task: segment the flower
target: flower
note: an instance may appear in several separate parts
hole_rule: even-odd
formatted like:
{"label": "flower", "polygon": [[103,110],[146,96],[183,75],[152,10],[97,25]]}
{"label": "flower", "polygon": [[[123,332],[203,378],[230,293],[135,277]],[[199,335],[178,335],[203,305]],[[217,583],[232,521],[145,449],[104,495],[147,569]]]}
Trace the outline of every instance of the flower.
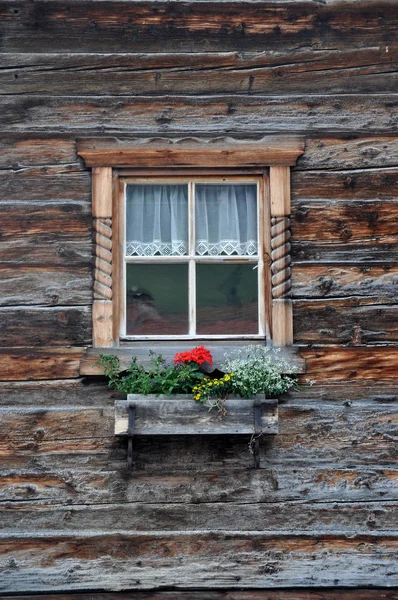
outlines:
{"label": "flower", "polygon": [[213,365],[213,359],[210,351],[203,346],[194,347],[192,350],[175,354],[174,361],[175,364],[179,364],[192,362],[200,365],[206,362],[211,366]]}

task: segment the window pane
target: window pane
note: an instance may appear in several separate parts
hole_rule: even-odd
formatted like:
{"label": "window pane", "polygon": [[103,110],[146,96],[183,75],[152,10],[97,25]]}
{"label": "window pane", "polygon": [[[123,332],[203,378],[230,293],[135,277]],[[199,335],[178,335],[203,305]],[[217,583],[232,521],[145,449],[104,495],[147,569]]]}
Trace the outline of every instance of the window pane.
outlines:
{"label": "window pane", "polygon": [[199,184],[195,186],[196,224],[196,254],[201,255],[256,255],[258,244],[257,221],[257,188],[256,184],[240,185],[221,185]]}
{"label": "window pane", "polygon": [[197,264],[196,294],[197,298],[197,334],[258,334],[258,272],[254,264],[229,264]]}
{"label": "window pane", "polygon": [[187,334],[189,330],[188,321],[188,264],[127,264],[126,283],[127,294],[126,301],[126,335],[162,335]]}
{"label": "window pane", "polygon": [[186,255],[188,248],[188,185],[162,185],[128,184],[126,192],[126,252],[127,256]]}

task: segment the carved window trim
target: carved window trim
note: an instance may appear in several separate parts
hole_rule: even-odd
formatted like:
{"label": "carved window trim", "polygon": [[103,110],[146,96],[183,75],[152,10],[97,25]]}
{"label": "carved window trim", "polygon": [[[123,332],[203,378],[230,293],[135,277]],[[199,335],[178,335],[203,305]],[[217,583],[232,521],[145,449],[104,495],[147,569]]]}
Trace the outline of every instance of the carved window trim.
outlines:
{"label": "carved window trim", "polygon": [[258,141],[241,141],[229,139],[209,141],[180,140],[176,141],[154,140],[85,139],[77,143],[78,154],[84,159],[86,166],[92,168],[92,208],[95,254],[93,314],[93,348],[120,348],[119,331],[120,292],[118,284],[119,260],[118,233],[119,177],[133,174],[154,175],[167,171],[174,173],[214,174],[223,170],[233,174],[269,172],[267,193],[269,197],[269,233],[270,267],[268,292],[270,307],[270,339],[274,346],[290,346],[293,342],[293,329],[291,293],[290,224],[290,170],[305,147],[302,139],[294,138],[266,137]]}

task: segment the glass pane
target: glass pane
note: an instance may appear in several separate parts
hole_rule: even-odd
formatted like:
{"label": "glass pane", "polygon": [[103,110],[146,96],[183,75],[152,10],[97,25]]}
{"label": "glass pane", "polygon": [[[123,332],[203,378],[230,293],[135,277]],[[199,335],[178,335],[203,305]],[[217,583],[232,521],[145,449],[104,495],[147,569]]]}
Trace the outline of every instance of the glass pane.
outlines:
{"label": "glass pane", "polygon": [[186,255],[188,250],[188,185],[162,185],[128,184],[126,191],[126,252],[127,256]]}
{"label": "glass pane", "polygon": [[189,333],[188,318],[188,264],[126,264],[126,331],[127,335],[164,335],[185,334]]}
{"label": "glass pane", "polygon": [[256,255],[258,244],[257,219],[257,184],[235,185],[227,184],[223,185],[199,184],[195,186],[196,240],[196,255]]}
{"label": "glass pane", "polygon": [[197,264],[196,294],[197,298],[197,334],[258,334],[258,271],[255,264],[230,264]]}

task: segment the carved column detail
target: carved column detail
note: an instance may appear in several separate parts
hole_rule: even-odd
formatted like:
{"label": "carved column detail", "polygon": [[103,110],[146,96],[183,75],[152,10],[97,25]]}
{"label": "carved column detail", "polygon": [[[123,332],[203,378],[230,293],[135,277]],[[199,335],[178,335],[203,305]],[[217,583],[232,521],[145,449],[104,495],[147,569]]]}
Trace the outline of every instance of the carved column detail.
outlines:
{"label": "carved column detail", "polygon": [[95,247],[95,260],[94,283],[94,300],[112,300],[112,219],[108,218],[93,218],[93,224]]}
{"label": "carved column detail", "polygon": [[290,227],[290,218],[286,216],[282,217],[271,217],[271,247],[272,299],[286,299],[291,297],[291,270],[290,266],[291,262],[290,252],[291,248],[290,240],[291,236]]}

